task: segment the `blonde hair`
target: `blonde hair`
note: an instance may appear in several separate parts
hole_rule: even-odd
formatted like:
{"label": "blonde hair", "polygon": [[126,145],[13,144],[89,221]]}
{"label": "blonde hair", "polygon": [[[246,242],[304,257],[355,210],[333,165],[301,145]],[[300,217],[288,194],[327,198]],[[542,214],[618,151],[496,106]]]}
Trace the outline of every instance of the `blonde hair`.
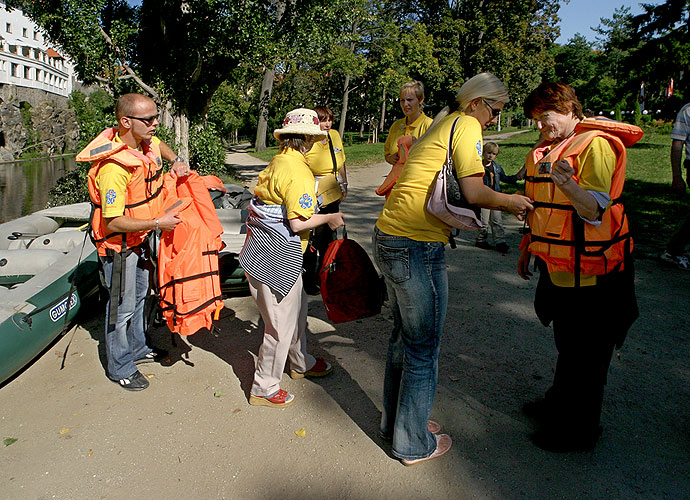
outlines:
{"label": "blonde hair", "polygon": [[[473,100],[480,98],[485,99],[489,104],[497,102],[508,103],[509,99],[508,91],[504,84],[494,75],[488,72],[484,72],[474,76],[468,80],[461,86],[456,95],[455,100],[458,105],[457,109],[464,112],[467,111]],[[450,113],[450,106],[446,106],[436,115],[432,124],[429,130],[439,121]]]}
{"label": "blonde hair", "polygon": [[500,150],[499,146],[497,143],[493,142],[485,142],[483,148],[483,152],[486,152],[498,154]]}
{"label": "blonde hair", "polygon": [[400,96],[402,99],[403,92],[408,90],[413,92],[418,100],[421,102],[425,99],[425,94],[423,82],[414,80],[416,81],[411,81],[403,84],[400,90]]}

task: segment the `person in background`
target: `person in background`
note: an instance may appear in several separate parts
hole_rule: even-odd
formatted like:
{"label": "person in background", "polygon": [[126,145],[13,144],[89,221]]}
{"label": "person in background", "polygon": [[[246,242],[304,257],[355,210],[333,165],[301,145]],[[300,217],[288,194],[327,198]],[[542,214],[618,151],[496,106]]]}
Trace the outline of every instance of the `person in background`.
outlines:
{"label": "person in background", "polygon": [[[690,183],[690,102],[678,112],[671,134],[672,143],[671,148],[672,188],[675,193],[681,195],[686,192],[686,183],[683,179],[681,164],[686,168],[686,178]],[[685,250],[690,240],[690,205],[688,212],[675,230],[669,241],[661,259],[683,270],[690,270],[690,260]],[[682,163],[683,151],[683,146],[685,146],[686,158]]]}
{"label": "person in background", "polygon": [[526,280],[530,278],[529,263],[534,254],[539,275],[534,304],[537,316],[545,327],[552,323],[558,356],[552,385],[544,398],[524,404],[521,411],[540,426],[530,437],[536,446],[551,452],[587,451],[594,448],[602,431],[599,424],[605,384],[614,346],[621,346],[629,329],[638,316],[631,251],[633,243],[628,228],[628,220],[620,199],[624,187],[627,155],[624,143],[633,145],[643,134],[638,127],[608,120],[584,119],[582,107],[572,87],[560,82],[540,84],[524,101],[525,116],[534,119],[543,139],[527,154],[525,194],[534,200],[534,210],[528,214],[530,232],[524,235],[517,267],[519,276]]}
{"label": "person in background", "polygon": [[496,122],[500,111],[509,100],[507,89],[494,74],[482,73],[466,81],[457,93],[452,114],[447,107],[436,117],[432,126],[410,151],[410,155],[378,218],[374,232],[375,260],[385,279],[394,325],[389,339],[384,382],[383,409],[380,427],[381,438],[392,440],[392,454],[408,466],[444,455],[452,445],[450,436],[440,433],[440,424],[429,420],[436,391],[440,343],[448,302],[448,279],[444,248],[449,239],[451,227],[427,212],[426,205],[437,175],[446,159],[451,128],[456,125],[452,139],[452,157],[462,191],[469,203],[490,208],[502,208],[521,216],[532,207],[527,197],[497,193],[483,184],[484,168],[482,164],[482,131]]}
{"label": "person in background", "polygon": [[[320,129],[328,134],[324,139],[317,141],[305,155],[307,161],[317,183],[316,194],[321,203],[318,213],[323,214],[340,212],[340,202],[346,198],[348,185],[345,163],[346,158],[341,138],[337,130],[332,129],[334,114],[327,106],[314,107],[320,122]],[[326,223],[313,229],[311,243],[307,248],[304,257],[304,272],[303,279],[305,292],[310,295],[315,295],[319,293],[319,272],[327,247],[335,238],[335,233]]]}
{"label": "person in background", "polygon": [[144,325],[144,303],[149,291],[150,252],[148,242],[151,231],[172,231],[180,221],[177,211],[161,215],[162,200],[161,189],[163,181],[161,157],[172,162],[172,174],[181,177],[189,174],[189,165],[166,145],[154,136],[158,123],[158,111],[155,102],[146,96],[132,93],[124,95],[117,100],[115,112],[118,126],[104,131],[77,155],[77,161],[93,161],[88,177],[90,198],[95,208],[92,221],[92,229],[105,284],[109,291],[109,298],[106,308],[106,329],[105,340],[108,377],[128,391],[138,391],[148,388],[149,382],[135,365],[156,361],[166,355],[160,351],[155,351],[146,344]]}
{"label": "person in background", "polygon": [[[488,241],[488,228],[490,228],[494,241],[494,248],[502,254],[508,253],[509,248],[505,240],[505,230],[503,225],[502,212],[499,210],[493,210],[486,208],[481,208],[481,214],[482,228],[478,230],[475,243],[475,246],[484,249],[490,249],[492,248]],[[498,192],[502,192],[500,184],[502,182],[515,184],[517,181],[517,175],[508,176],[503,169],[495,160],[500,151],[499,145],[494,142],[486,142],[483,147],[483,164],[485,171],[483,180],[485,185]]]}
{"label": "person in background", "polygon": [[432,119],[423,113],[423,105],[425,97],[423,83],[419,81],[406,82],[401,88],[400,93],[400,105],[405,116],[394,122],[390,128],[384,147],[385,160],[392,165],[396,164],[399,159],[399,150],[398,139],[404,136],[409,135],[416,139],[422,136],[432,123]]}
{"label": "person in background", "polygon": [[286,361],[290,362],[290,377],[296,378],[325,376],[332,371],[332,366],[322,358],[316,358],[307,352],[306,326],[307,318],[307,297],[302,284],[302,261],[310,230],[326,223],[333,230],[343,225],[342,213],[315,214],[316,198],[314,177],[304,157],[315,142],[324,138],[327,133],[321,129],[317,114],[311,109],[300,108],[288,112],[281,127],[273,132],[280,144],[278,153],[260,174],[249,208],[250,212],[246,221],[247,237],[238,258],[248,279],[251,294],[260,312],[265,328],[249,399],[251,405],[278,407],[292,405],[295,397],[279,387]]}

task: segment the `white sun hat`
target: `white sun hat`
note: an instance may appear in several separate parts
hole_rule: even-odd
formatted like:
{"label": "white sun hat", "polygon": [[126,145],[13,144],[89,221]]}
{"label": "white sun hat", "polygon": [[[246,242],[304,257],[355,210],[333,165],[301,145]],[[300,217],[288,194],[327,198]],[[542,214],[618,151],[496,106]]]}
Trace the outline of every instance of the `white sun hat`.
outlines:
{"label": "white sun hat", "polygon": [[284,120],[281,128],[274,130],[273,134],[276,139],[280,140],[279,136],[282,134],[302,134],[312,136],[326,137],[327,133],[320,129],[320,124],[317,113],[311,109],[303,108],[299,108],[288,112]]}

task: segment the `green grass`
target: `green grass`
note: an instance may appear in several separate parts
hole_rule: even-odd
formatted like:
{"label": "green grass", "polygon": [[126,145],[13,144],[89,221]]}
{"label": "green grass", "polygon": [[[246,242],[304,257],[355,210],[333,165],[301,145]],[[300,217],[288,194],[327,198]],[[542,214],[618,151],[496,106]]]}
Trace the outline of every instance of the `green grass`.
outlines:
{"label": "green grass", "polygon": [[[628,161],[623,199],[630,221],[637,248],[636,255],[656,255],[663,250],[676,225],[687,212],[690,201],[690,195],[686,194],[679,196],[672,193],[671,189],[670,148],[671,140],[666,133],[656,132],[652,130],[643,137],[639,143],[628,149]],[[509,175],[517,172],[523,165],[527,154],[538,139],[539,135],[535,130],[515,135],[505,140],[497,141],[501,148],[497,160]],[[362,143],[345,146],[348,166],[365,166],[383,161],[383,143],[373,144]],[[250,153],[255,157],[268,161],[277,153],[277,146],[260,153]],[[509,193],[524,189],[524,183],[519,183],[517,187],[505,185],[504,190]],[[485,135],[492,135],[497,132],[489,130]]]}
{"label": "green grass", "polygon": [[[345,147],[346,159],[346,165],[353,166],[365,166],[384,161],[384,143],[373,144],[361,143],[356,143]],[[250,152],[249,155],[268,162],[278,153],[278,146],[270,147],[261,152]]]}

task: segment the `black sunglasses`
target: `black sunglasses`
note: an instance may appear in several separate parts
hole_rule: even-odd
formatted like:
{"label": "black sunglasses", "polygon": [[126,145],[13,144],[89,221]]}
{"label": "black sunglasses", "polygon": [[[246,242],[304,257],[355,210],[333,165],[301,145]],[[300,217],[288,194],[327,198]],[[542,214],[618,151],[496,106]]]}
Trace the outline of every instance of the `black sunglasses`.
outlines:
{"label": "black sunglasses", "polygon": [[482,98],[482,102],[491,110],[491,113],[493,117],[498,117],[501,111],[500,109],[496,109],[491,106],[486,100]]}
{"label": "black sunglasses", "polygon": [[139,117],[126,115],[127,118],[138,120],[142,122],[147,126],[151,126],[155,120],[157,120],[160,116],[156,115],[149,117]]}

